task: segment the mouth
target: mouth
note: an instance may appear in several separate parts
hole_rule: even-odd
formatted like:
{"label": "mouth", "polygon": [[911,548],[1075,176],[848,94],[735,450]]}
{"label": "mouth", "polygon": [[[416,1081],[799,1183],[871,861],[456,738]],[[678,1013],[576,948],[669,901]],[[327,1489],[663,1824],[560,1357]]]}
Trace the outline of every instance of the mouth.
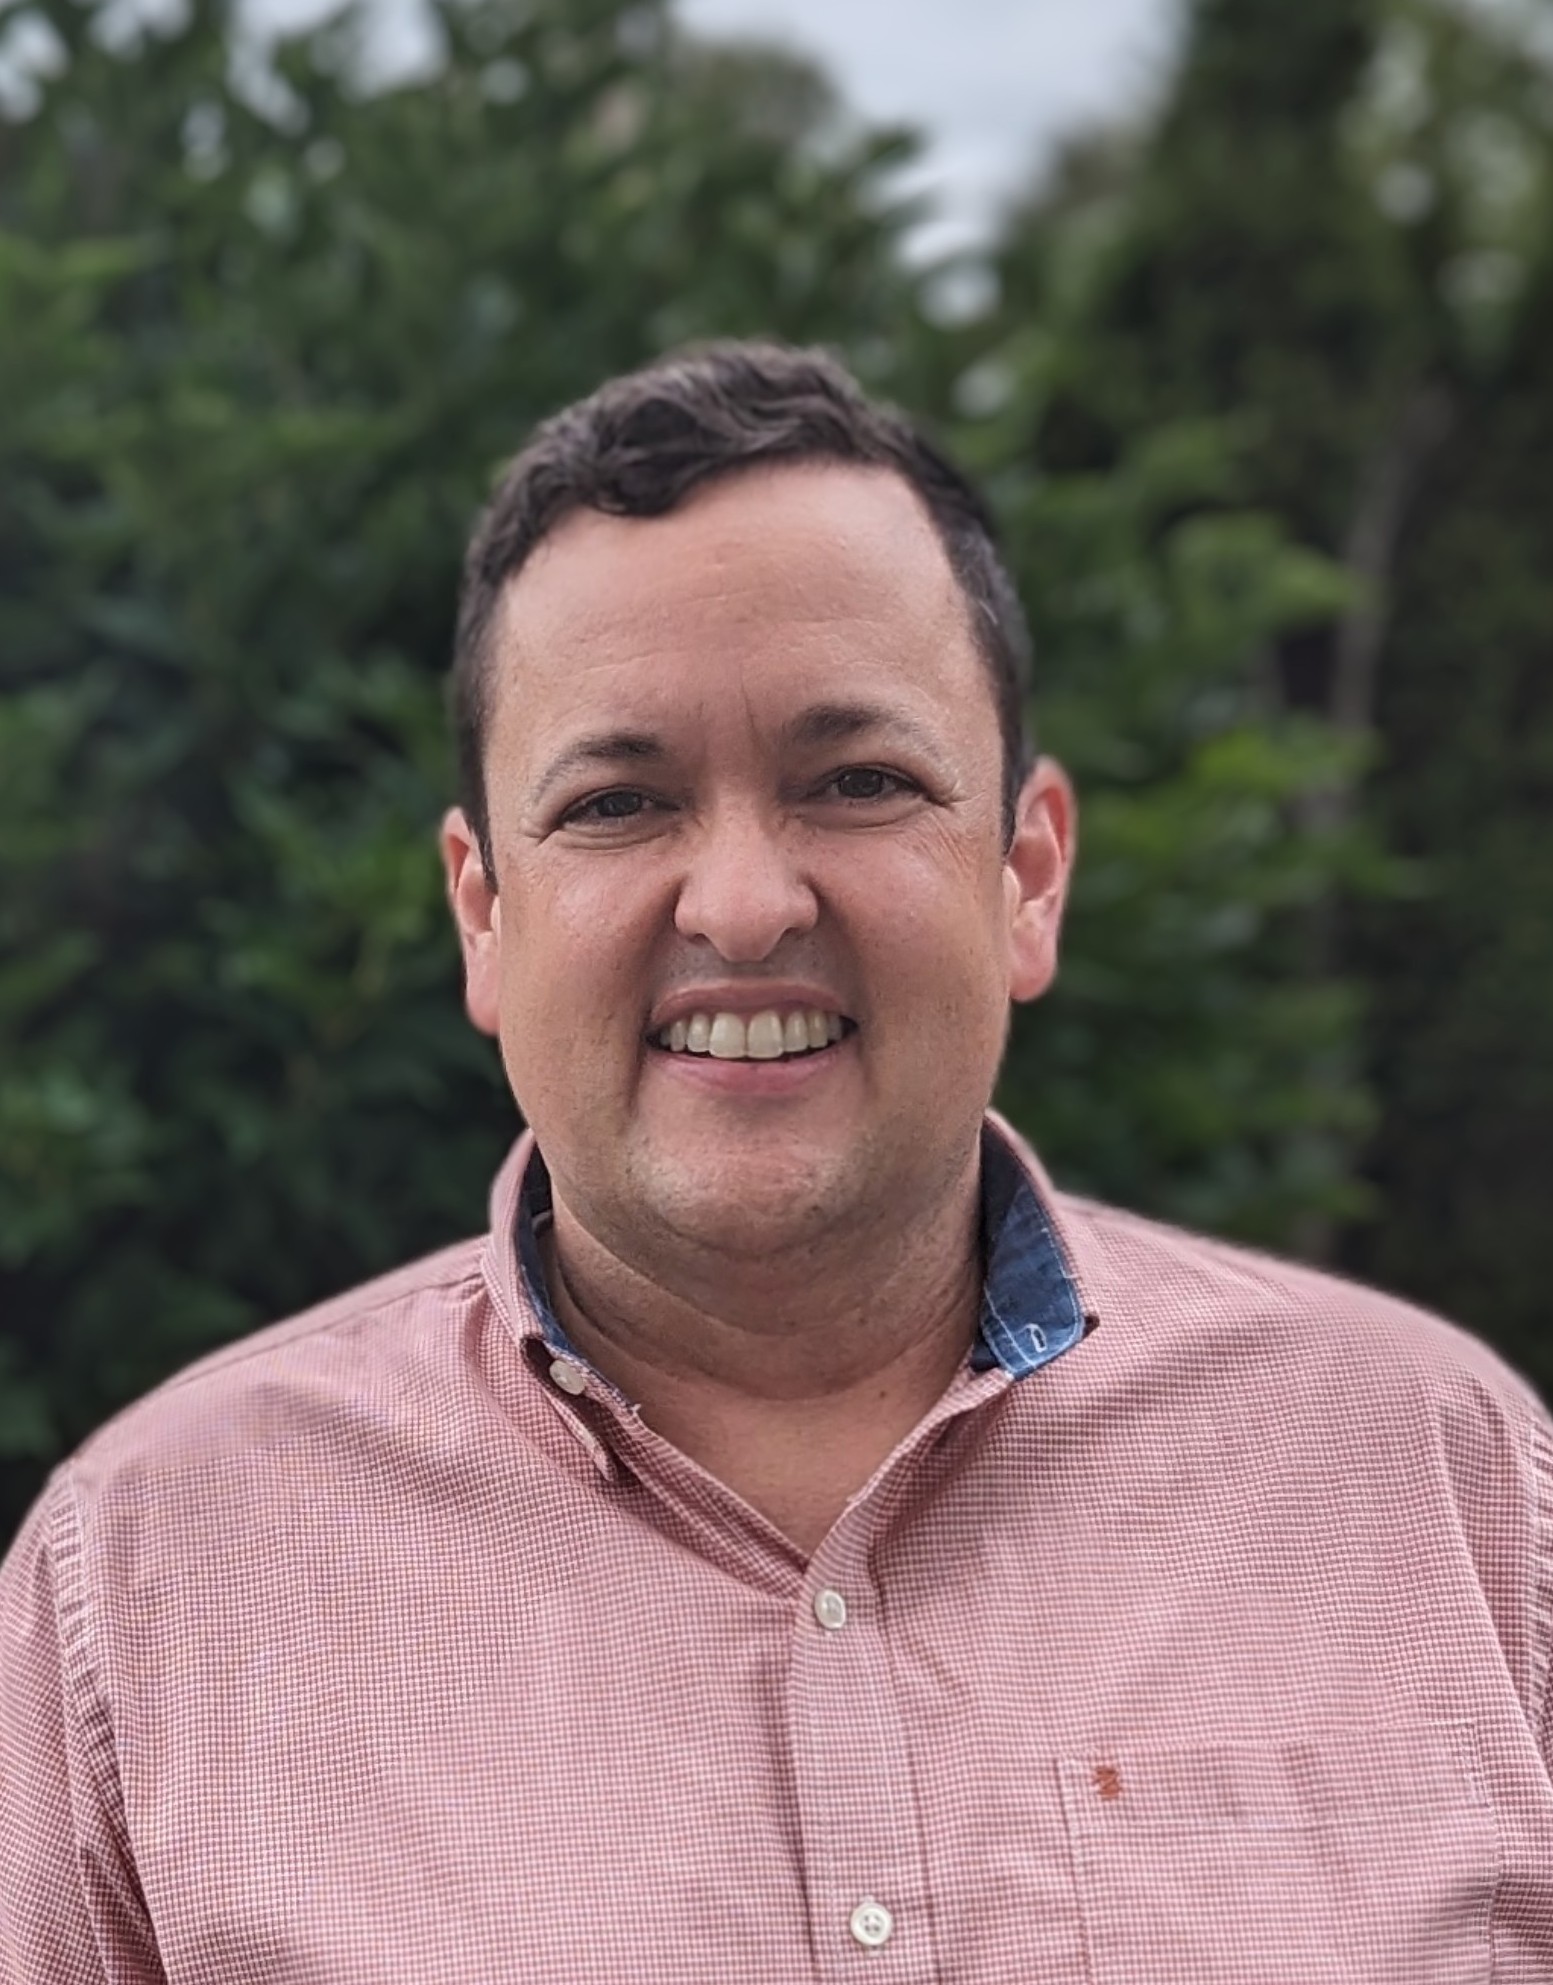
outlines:
{"label": "mouth", "polygon": [[827,1055],[857,1031],[857,1024],[845,1015],[808,1008],[771,1009],[748,1015],[722,1011],[696,1011],[648,1034],[647,1046],[666,1055],[732,1063],[777,1063],[813,1060]]}

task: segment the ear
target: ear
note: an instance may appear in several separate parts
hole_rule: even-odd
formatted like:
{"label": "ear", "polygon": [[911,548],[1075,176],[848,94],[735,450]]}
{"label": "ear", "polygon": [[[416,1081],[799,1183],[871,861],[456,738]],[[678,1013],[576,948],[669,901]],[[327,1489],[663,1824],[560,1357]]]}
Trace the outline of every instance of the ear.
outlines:
{"label": "ear", "polygon": [[465,1006],[471,1022],[478,1030],[494,1036],[498,1031],[500,978],[501,906],[493,880],[487,876],[478,842],[463,810],[455,806],[443,818],[439,838],[449,902],[459,937],[465,972]]}
{"label": "ear", "polygon": [[1070,780],[1055,760],[1039,758],[1017,798],[1014,837],[1005,861],[1004,878],[1009,917],[1010,997],[1017,1001],[1032,1001],[1049,989],[1057,970],[1059,937],[1076,846],[1076,805]]}

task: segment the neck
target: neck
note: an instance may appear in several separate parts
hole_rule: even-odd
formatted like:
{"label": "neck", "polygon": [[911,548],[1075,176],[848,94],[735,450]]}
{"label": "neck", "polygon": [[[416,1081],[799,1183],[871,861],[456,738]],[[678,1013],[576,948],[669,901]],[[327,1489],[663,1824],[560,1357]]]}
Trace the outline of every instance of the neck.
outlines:
{"label": "neck", "polygon": [[647,1277],[599,1243],[556,1197],[554,1226],[541,1245],[551,1296],[564,1327],[579,1351],[638,1405],[645,1423],[767,1515],[795,1542],[812,1549],[846,1501],[946,1391],[975,1337],[981,1297],[978,1170],[974,1163],[965,1179],[933,1209],[933,1218],[866,1251],[849,1242],[827,1268],[822,1253],[806,1247],[797,1263],[762,1263],[756,1278],[732,1265],[711,1301],[704,1272],[678,1287]]}

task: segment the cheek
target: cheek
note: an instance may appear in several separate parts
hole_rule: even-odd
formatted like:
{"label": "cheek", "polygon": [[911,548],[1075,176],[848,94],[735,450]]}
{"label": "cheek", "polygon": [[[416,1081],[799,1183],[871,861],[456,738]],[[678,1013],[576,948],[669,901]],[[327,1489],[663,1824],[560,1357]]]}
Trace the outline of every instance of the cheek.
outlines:
{"label": "cheek", "polygon": [[624,888],[618,875],[584,873],[577,877],[523,877],[521,888],[513,890],[503,934],[502,977],[503,1031],[512,1057],[533,1060],[538,1049],[553,1061],[562,1042],[568,1066],[595,1057],[608,1041],[618,1053],[621,1014],[635,1014],[649,991],[636,893]]}
{"label": "cheek", "polygon": [[962,1093],[969,1083],[980,1084],[1001,1057],[1007,1030],[1010,978],[1003,890],[997,878],[938,870],[929,889],[918,875],[915,888],[897,887],[893,894],[872,893],[867,904],[854,904],[851,926],[866,964],[865,980],[884,1026],[881,1044],[888,1043],[891,1081],[915,1093]]}
{"label": "cheek", "polygon": [[929,848],[890,865],[893,872],[876,877],[865,908],[875,927],[877,946],[900,974],[899,994],[909,998],[914,991],[936,1002],[950,996],[976,1004],[1005,997],[1009,916],[1001,863],[993,867],[977,850]]}

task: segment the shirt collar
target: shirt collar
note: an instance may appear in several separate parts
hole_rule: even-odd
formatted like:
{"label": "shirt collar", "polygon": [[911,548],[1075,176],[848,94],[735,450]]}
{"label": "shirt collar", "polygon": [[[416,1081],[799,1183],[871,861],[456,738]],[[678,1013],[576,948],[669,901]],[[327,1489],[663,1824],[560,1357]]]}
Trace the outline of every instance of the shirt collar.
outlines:
{"label": "shirt collar", "polygon": [[[1036,1183],[1001,1122],[989,1112],[982,1129],[981,1231],[985,1276],[978,1334],[969,1357],[974,1372],[1001,1369],[1015,1380],[1027,1377],[1080,1341],[1089,1321],[1075,1276]],[[557,1355],[585,1364],[568,1339],[551,1302],[539,1246],[539,1233],[552,1217],[552,1183],[538,1146],[531,1141],[521,1173],[514,1227],[523,1298],[547,1347]]]}
{"label": "shirt collar", "polygon": [[982,1128],[981,1220],[985,1276],[978,1335],[971,1352],[972,1370],[1002,1369],[1015,1379],[1025,1378],[1072,1347],[1084,1336],[1088,1322],[1077,1281],[1036,1184],[995,1120],[988,1116]]}

